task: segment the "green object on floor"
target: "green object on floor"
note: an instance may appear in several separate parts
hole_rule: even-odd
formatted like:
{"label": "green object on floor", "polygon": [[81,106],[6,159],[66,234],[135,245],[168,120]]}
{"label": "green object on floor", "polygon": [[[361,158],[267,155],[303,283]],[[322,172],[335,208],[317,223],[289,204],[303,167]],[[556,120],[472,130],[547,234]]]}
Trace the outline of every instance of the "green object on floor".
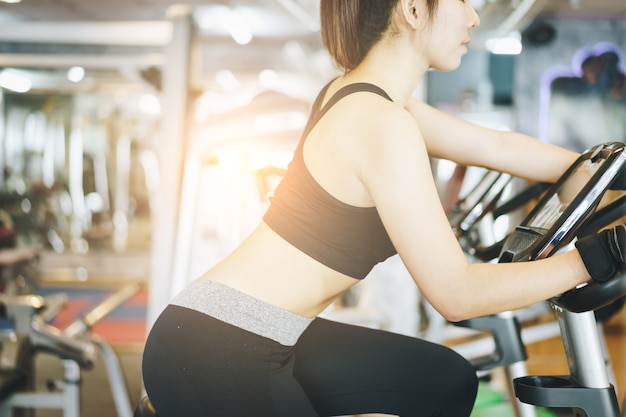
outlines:
{"label": "green object on floor", "polygon": [[[476,408],[476,406],[469,417],[515,417],[515,414],[511,405],[507,402],[502,402],[497,404],[491,404]],[[556,414],[548,410],[541,408],[536,408],[537,413],[537,417],[556,417]]]}
{"label": "green object on floor", "polygon": [[[515,414],[511,405],[505,398],[504,394],[501,392],[492,388],[489,383],[480,381],[477,396],[473,410],[470,417],[515,417]],[[548,410],[541,408],[537,408],[537,417],[556,417],[556,414]]]}
{"label": "green object on floor", "polygon": [[474,409],[481,408],[488,405],[497,404],[503,402],[505,399],[504,395],[499,391],[492,388],[490,384],[486,382],[481,381],[479,384],[478,389],[476,400],[474,405]]}

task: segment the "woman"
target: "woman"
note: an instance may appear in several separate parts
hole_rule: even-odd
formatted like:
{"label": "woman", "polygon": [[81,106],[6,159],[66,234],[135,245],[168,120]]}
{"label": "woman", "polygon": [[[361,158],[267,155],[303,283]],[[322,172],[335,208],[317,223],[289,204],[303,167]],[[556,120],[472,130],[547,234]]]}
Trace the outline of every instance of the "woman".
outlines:
{"label": "woman", "polygon": [[[429,156],[449,159],[465,165],[479,165],[538,181],[555,181],[579,155],[519,134],[493,131],[458,120],[410,97],[429,68],[445,71],[457,68],[470,40],[470,32],[480,21],[467,0],[321,0],[322,38],[330,54],[344,72],[320,93],[291,165],[260,225],[236,250],[174,298],[156,322],[146,343],[143,366],[145,387],[160,417],[197,416],[271,416],[306,417],[377,413],[404,416],[469,416],[477,389],[476,373],[465,360],[449,349],[409,337],[327,321],[315,317],[346,290],[365,277],[375,264],[398,252],[423,295],[451,322],[523,307],[548,299],[591,279],[578,249],[537,262],[504,264],[468,264],[448,224],[439,199],[429,165]],[[607,247],[610,253],[597,262],[623,266],[623,252],[604,235],[595,237],[589,248]]]}

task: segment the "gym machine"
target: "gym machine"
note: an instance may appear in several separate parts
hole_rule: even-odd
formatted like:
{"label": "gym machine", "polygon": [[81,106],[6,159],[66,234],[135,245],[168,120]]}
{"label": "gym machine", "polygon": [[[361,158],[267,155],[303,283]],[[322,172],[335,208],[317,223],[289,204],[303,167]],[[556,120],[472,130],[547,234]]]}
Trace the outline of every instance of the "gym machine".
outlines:
{"label": "gym machine", "polygon": [[[549,302],[556,315],[561,331],[561,336],[567,357],[570,374],[566,376],[519,376],[513,382],[516,397],[523,403],[547,407],[572,409],[575,417],[626,417],[626,410],[621,413],[603,353],[603,341],[597,331],[595,310],[608,306],[626,296],[626,275],[622,275],[604,284],[591,282],[553,298]],[[623,196],[596,212],[600,215],[588,221],[607,189],[624,168],[626,161],[623,144],[613,143],[592,148],[583,155],[564,178],[552,187],[507,241],[500,258],[500,262],[520,262],[548,257],[569,244],[577,236],[583,236],[620,219],[625,215],[626,203]],[[569,197],[568,190],[577,187],[573,180],[580,171],[589,171],[591,178],[574,197]]]}
{"label": "gym machine", "polygon": [[[562,201],[556,212],[544,213],[540,202],[531,213],[541,213],[536,218],[561,214],[558,210],[571,206],[568,210],[585,214],[578,217],[568,217],[570,228],[581,228],[577,234],[582,235],[599,230],[624,215],[626,204],[623,197],[595,213],[592,220],[588,220],[607,187],[620,172],[623,163],[622,144],[612,143],[600,145],[586,152],[545,195],[541,201],[551,201],[550,209],[555,210],[554,203],[557,193],[567,187],[572,195],[572,181],[578,181],[581,188],[579,199]],[[506,374],[510,398],[514,398],[513,379],[527,376],[525,344],[545,338],[560,335],[562,326],[559,320],[522,328],[518,320],[519,312],[506,312],[500,314],[468,320],[454,324],[470,329],[489,332],[492,337],[464,343],[454,348],[468,358],[480,374],[502,366]],[[468,256],[479,261],[491,261],[513,237],[508,237],[489,246],[482,246],[482,230],[476,225],[488,214],[494,219],[517,208],[538,196],[548,188],[548,184],[537,184],[529,187],[505,203],[497,205],[511,178],[506,174],[488,171],[474,188],[453,207],[449,216],[451,225]],[[599,310],[591,314],[594,320],[595,337],[603,341],[601,320],[614,314],[623,304],[624,296],[616,295],[603,304],[595,303],[589,310]],[[539,409],[514,400],[511,404],[516,416],[535,417]],[[613,380],[605,345],[601,344],[599,354],[609,381]],[[587,175],[589,181],[576,179],[584,167],[597,175]],[[596,192],[587,198],[598,198],[594,205],[587,206],[582,196]],[[506,248],[498,262],[509,262]],[[525,227],[523,222],[511,235],[519,237],[519,230]],[[599,176],[598,169],[603,164],[604,177]]]}
{"label": "gym machine", "polygon": [[[61,409],[64,417],[80,417],[80,393],[81,371],[92,369],[99,354],[104,361],[118,417],[131,417],[132,411],[124,378],[115,352],[105,340],[88,332],[93,325],[135,294],[139,288],[134,282],[119,289],[87,313],[62,330],[48,323],[66,304],[67,298],[63,293],[44,298],[38,295],[14,295],[0,294],[0,417],[23,416],[30,416],[33,409],[45,408],[50,409]],[[35,355],[40,353],[56,356],[60,359],[63,367],[63,378],[57,381],[47,382],[47,390],[38,390],[35,383]]]}

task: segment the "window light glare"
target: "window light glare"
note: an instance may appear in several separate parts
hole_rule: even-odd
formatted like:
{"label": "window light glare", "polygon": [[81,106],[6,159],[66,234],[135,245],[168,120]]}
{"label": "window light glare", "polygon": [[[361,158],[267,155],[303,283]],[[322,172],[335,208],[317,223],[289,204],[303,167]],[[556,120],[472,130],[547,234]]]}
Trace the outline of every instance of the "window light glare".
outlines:
{"label": "window light glare", "polygon": [[11,70],[3,70],[0,74],[0,87],[8,89],[19,93],[23,93],[27,92],[31,89],[32,85],[30,79],[18,73]]}
{"label": "window light glare", "polygon": [[256,115],[253,120],[253,128],[256,132],[265,133],[278,132],[288,130],[299,130],[305,126],[307,119],[306,115],[301,112],[295,111],[289,111],[277,113]]}
{"label": "window light glare", "polygon": [[280,82],[280,78],[277,73],[273,70],[269,69],[265,69],[259,73],[259,81],[264,87],[269,88],[275,88]]}
{"label": "window light glare", "polygon": [[146,114],[151,115],[157,116],[161,114],[161,104],[158,98],[151,94],[145,94],[140,97],[139,102],[139,107],[142,112]]}
{"label": "window light glare", "polygon": [[231,36],[236,43],[240,45],[246,45],[251,42],[253,37],[252,32],[247,21],[244,16],[240,11],[236,10],[231,10],[228,20],[228,29]]}
{"label": "window light glare", "polygon": [[215,78],[217,82],[224,91],[231,91],[235,89],[240,86],[240,82],[230,70],[226,69],[216,71]]}
{"label": "window light glare", "polygon": [[521,34],[518,32],[513,32],[507,36],[499,38],[493,38],[486,41],[486,46],[489,51],[494,54],[513,55],[519,55],[522,51]]}
{"label": "window light glare", "polygon": [[76,83],[77,83],[83,80],[85,75],[85,71],[84,68],[77,66],[70,68],[67,73],[67,77],[69,81]]}

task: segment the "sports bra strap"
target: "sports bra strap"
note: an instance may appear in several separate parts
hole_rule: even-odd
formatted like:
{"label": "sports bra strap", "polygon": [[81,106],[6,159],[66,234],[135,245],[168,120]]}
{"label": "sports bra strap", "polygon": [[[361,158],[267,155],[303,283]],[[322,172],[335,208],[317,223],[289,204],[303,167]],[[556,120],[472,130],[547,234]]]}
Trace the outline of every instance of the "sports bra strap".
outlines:
{"label": "sports bra strap", "polygon": [[344,97],[357,92],[369,92],[380,95],[390,101],[393,101],[383,89],[373,84],[362,82],[350,84],[343,87],[338,90],[325,105],[321,108],[321,103],[332,81],[328,84],[327,84],[321,91],[314,103],[310,119],[302,136],[304,139],[317,123],[328,111],[335,104]]}

